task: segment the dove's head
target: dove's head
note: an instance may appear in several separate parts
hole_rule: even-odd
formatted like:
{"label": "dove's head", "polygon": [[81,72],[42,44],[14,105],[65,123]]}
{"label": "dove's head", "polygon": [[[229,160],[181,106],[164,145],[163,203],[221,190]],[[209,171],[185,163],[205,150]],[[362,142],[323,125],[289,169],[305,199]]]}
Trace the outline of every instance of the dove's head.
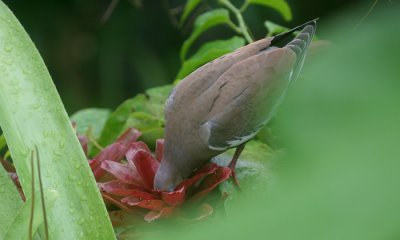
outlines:
{"label": "dove's head", "polygon": [[183,180],[183,178],[180,173],[178,169],[170,164],[169,165],[167,161],[161,161],[161,164],[155,176],[154,184],[154,188],[157,190],[162,191],[173,191],[177,185],[181,183]]}

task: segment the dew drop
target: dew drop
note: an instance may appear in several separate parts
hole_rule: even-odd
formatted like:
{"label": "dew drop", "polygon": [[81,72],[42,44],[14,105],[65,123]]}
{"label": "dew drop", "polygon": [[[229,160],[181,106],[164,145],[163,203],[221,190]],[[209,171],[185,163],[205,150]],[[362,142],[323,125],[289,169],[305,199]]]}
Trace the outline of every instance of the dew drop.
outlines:
{"label": "dew drop", "polygon": [[63,139],[59,141],[59,146],[62,150],[65,146],[65,141]]}
{"label": "dew drop", "polygon": [[4,50],[4,51],[9,53],[9,51],[10,53],[13,49],[12,45],[5,45]]}

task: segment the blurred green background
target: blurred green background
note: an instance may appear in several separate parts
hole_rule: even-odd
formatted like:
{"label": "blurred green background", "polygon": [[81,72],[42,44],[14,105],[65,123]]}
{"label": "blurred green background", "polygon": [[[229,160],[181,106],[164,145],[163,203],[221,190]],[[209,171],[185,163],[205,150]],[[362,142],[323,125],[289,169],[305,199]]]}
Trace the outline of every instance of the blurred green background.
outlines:
{"label": "blurred green background", "polygon": [[[168,235],[162,235],[163,239],[251,239],[298,240],[400,240],[400,73],[400,4],[393,1],[391,5],[385,8],[378,7],[362,24],[355,28],[345,27],[352,26],[363,7],[350,8],[334,17],[329,19],[325,26],[328,39],[334,39],[334,43],[320,55],[310,57],[304,67],[302,75],[291,87],[283,104],[280,108],[274,122],[274,130],[285,148],[285,153],[275,168],[279,175],[266,190],[251,193],[248,189],[244,189],[240,197],[233,200],[233,209],[225,219],[217,224],[211,223],[173,231]],[[261,182],[253,182],[255,187]],[[152,236],[146,239],[156,239]]]}
{"label": "blurred green background", "polygon": [[[321,17],[317,35],[333,42],[332,46],[319,56],[310,56],[300,79],[289,89],[289,93],[274,122],[275,133],[286,148],[286,155],[278,164],[279,177],[270,188],[253,195],[243,194],[235,200],[236,210],[217,224],[206,222],[183,229],[172,228],[170,236],[163,232],[162,239],[251,239],[382,240],[400,240],[400,150],[398,146],[400,141],[400,70],[399,65],[400,47],[400,3],[396,1],[379,1],[376,9],[356,28],[357,24],[374,1],[364,1],[361,5],[348,1],[289,1],[293,9],[294,20],[287,24],[277,15],[262,8],[252,7],[246,17],[256,37],[260,39],[265,33],[261,23],[266,19],[288,26],[294,26],[315,17]],[[179,47],[189,32],[186,28],[176,28],[168,12],[184,2],[160,1],[121,1],[107,22],[102,23],[101,19],[110,3],[105,1],[61,1],[24,4],[20,1],[5,1],[24,25],[44,58],[69,112],[86,107],[114,107],[124,100],[147,88],[172,82],[180,66]],[[223,30],[217,34],[227,34]]]}
{"label": "blurred green background", "polygon": [[[114,108],[124,100],[151,87],[172,83],[180,67],[179,52],[182,43],[190,33],[191,23],[186,24],[183,28],[177,27],[176,21],[185,2],[184,0],[119,0],[111,16],[105,21],[101,21],[112,1],[108,0],[41,0],[37,1],[5,0],[5,2],[19,19],[39,50],[52,76],[67,110],[70,115],[81,108],[96,107]],[[270,20],[288,27],[292,27],[316,17],[320,17],[320,33],[323,37],[323,25],[327,17],[334,15],[338,12],[354,5],[357,1],[341,0],[331,1],[303,0],[299,1],[287,0],[293,11],[293,21],[285,22],[281,16],[273,10],[257,6],[250,6],[245,14],[245,18],[252,30],[255,38],[262,38],[267,34],[263,24],[264,20]],[[228,28],[218,27],[216,31],[211,30],[199,40],[205,41],[212,36],[217,35],[221,38],[228,38],[232,32]],[[365,1],[365,9],[356,17],[361,18],[373,1]],[[197,15],[208,7],[206,3],[202,8],[197,10]],[[213,6],[213,1],[204,1]],[[232,1],[240,5],[242,1]]]}

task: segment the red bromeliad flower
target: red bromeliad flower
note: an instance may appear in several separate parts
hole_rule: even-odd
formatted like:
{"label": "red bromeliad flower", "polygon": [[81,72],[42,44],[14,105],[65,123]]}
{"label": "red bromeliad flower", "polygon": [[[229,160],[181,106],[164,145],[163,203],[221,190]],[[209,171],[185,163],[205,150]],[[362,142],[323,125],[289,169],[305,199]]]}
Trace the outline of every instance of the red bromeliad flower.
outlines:
{"label": "red bromeliad flower", "polygon": [[[155,175],[159,167],[162,156],[163,148],[163,140],[159,139],[156,143],[155,157],[151,152],[145,143],[137,140],[141,133],[135,129],[130,128],[126,131],[117,141],[104,149],[91,160],[89,162],[102,194],[105,201],[120,208],[125,211],[132,212],[138,208],[149,210],[144,218],[147,221],[151,221],[176,214],[178,209],[185,204],[192,203],[198,203],[219,184],[227,179],[231,176],[231,169],[227,167],[222,167],[212,163],[207,164],[202,168],[194,172],[190,178],[185,180],[180,184],[171,192],[162,192],[155,190],[153,185]],[[202,213],[206,215],[211,214],[213,210],[211,206],[207,204],[203,204],[202,208],[209,213]],[[87,142],[84,138],[80,137],[83,148],[87,150]]]}

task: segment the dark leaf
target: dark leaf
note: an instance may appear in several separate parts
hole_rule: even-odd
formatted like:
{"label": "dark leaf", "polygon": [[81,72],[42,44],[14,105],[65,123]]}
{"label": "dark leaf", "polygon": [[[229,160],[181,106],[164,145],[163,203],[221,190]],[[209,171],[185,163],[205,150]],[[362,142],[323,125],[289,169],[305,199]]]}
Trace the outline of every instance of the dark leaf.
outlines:
{"label": "dark leaf", "polygon": [[261,5],[272,8],[276,10],[283,16],[286,21],[290,21],[292,18],[292,13],[290,7],[285,0],[246,0],[251,4],[256,4]]}
{"label": "dark leaf", "polygon": [[201,0],[188,0],[184,8],[183,13],[180,19],[180,26],[182,26],[186,20],[187,18],[190,14],[196,7],[200,2],[201,4]]}
{"label": "dark leaf", "polygon": [[177,75],[176,79],[181,80],[192,72],[206,63],[219,57],[223,55],[231,52],[245,45],[245,40],[240,37],[235,36],[231,38],[226,40],[217,40],[208,42],[201,46],[197,52],[187,60],[184,61],[180,70]]}
{"label": "dark leaf", "polygon": [[215,9],[210,11],[209,11],[199,16],[196,20],[194,24],[194,29],[191,35],[183,44],[180,55],[182,61],[186,59],[186,56],[188,51],[191,46],[203,32],[215,26],[223,24],[227,24],[230,22],[228,10],[224,9]]}

